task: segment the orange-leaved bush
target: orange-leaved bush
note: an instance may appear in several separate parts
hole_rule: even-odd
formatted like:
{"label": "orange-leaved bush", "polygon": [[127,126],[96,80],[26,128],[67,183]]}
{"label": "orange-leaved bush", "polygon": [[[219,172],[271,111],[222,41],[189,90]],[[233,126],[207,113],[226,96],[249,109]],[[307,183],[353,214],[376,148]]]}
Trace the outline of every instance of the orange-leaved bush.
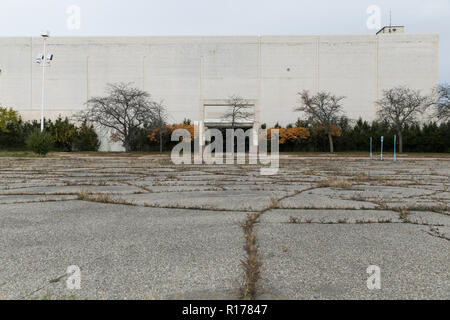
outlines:
{"label": "orange-leaved bush", "polygon": [[[183,124],[176,124],[172,125],[164,125],[161,132],[163,136],[171,136],[174,131],[178,129],[182,129],[187,130],[190,134],[191,138],[195,137],[194,136],[194,127],[193,125]],[[159,140],[160,128],[156,128],[150,133],[148,137],[151,142],[158,142]]]}
{"label": "orange-leaved bush", "polygon": [[[307,128],[301,127],[295,127],[291,128],[287,128],[287,129],[280,128],[276,130],[279,130],[279,143],[283,145],[283,144],[297,142],[308,139],[310,135],[310,133]],[[274,128],[267,131],[268,139],[269,141],[271,138],[271,133]]]}
{"label": "orange-leaved bush", "polygon": [[[315,135],[326,135],[327,133],[323,125],[315,125],[312,129],[312,133]],[[340,137],[342,133],[341,134],[341,129],[336,125],[332,124],[331,126],[330,124],[330,134],[333,136]]]}

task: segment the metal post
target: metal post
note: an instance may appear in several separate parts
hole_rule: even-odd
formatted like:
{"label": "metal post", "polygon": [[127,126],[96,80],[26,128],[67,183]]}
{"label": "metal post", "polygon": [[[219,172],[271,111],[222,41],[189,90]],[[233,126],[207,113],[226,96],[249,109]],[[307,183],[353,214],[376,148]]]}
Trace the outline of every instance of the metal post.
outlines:
{"label": "metal post", "polygon": [[373,139],[374,138],[370,137],[370,160],[373,160],[373,150],[372,152],[373,148]]}
{"label": "metal post", "polygon": [[380,160],[383,161],[383,146],[384,138],[382,135],[381,140],[381,153]]}
{"label": "metal post", "polygon": [[44,45],[43,57],[44,57],[43,61],[41,62],[42,72],[42,94],[41,113],[41,132],[45,131],[44,130],[44,114],[45,94],[45,77],[46,59],[47,59],[46,52],[46,37],[43,37]]}
{"label": "metal post", "polygon": [[398,136],[394,135],[394,162],[397,162],[396,153],[396,143],[397,137]]}
{"label": "metal post", "polygon": [[163,140],[162,131],[162,124],[161,109],[160,108],[158,109],[159,121],[160,129],[159,127],[160,144],[160,155],[162,155],[163,147],[163,143],[162,138]]}

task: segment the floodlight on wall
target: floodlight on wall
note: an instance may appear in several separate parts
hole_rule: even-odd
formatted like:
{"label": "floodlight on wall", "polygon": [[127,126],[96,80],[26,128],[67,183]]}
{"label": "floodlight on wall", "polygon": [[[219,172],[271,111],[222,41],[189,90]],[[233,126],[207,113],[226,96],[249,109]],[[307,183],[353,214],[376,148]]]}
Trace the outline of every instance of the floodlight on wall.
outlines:
{"label": "floodlight on wall", "polygon": [[38,54],[36,57],[36,63],[40,64],[44,59],[44,58],[43,54]]}

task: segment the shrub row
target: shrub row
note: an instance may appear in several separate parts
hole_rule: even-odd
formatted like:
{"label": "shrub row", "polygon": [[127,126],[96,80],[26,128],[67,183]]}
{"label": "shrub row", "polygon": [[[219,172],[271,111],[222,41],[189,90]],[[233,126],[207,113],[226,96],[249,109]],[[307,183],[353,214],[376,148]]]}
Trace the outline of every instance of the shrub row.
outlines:
{"label": "shrub row", "polygon": [[[386,122],[374,121],[370,123],[360,119],[352,125],[348,119],[342,118],[339,122],[337,126],[339,130],[334,136],[335,151],[341,152],[362,151],[369,151],[370,147],[370,137],[373,137],[373,151],[379,151],[381,146],[381,137],[384,136],[384,150],[389,151],[393,151],[394,147],[394,135],[396,135],[396,131],[391,125]],[[403,146],[404,152],[427,152],[446,153],[450,152],[450,122],[438,124],[434,122],[430,122],[422,125],[416,123],[409,125],[405,125],[403,132]],[[311,134],[307,139],[290,142],[280,146],[280,151],[288,152],[291,151],[312,151],[327,152],[329,149],[328,138],[322,130],[318,130],[312,126],[306,126]],[[300,120],[296,125],[306,125]]]}
{"label": "shrub row", "polygon": [[[374,153],[381,148],[381,137],[384,136],[384,151],[393,151],[395,130],[388,122],[374,121],[370,123],[360,119],[353,124],[345,116],[332,128],[332,132],[336,152],[369,151],[370,147],[370,137],[373,137],[373,147]],[[427,152],[446,153],[450,152],[450,122],[438,124],[433,122],[421,125],[417,123],[406,125],[403,131],[403,144],[404,152]],[[329,146],[328,137],[320,126],[315,126],[307,121],[300,120],[282,129],[279,125],[274,126],[280,130],[280,152],[329,152]],[[159,150],[159,128],[152,131],[143,130],[139,136],[140,145],[137,151]],[[176,143],[170,141],[171,133],[173,129],[183,128],[193,132],[193,127],[185,124],[181,125],[166,126],[163,130],[163,147],[164,151],[170,151]],[[265,124],[261,128],[266,129]]]}
{"label": "shrub row", "polygon": [[[34,137],[30,140],[35,144],[43,139],[46,141],[51,140],[51,151],[97,151],[100,144],[93,126],[83,123],[78,127],[68,120],[60,117],[54,121],[45,120],[45,126],[48,136],[41,136],[36,133],[41,124],[37,121],[25,122],[13,111],[0,108],[0,149],[18,149],[31,148],[30,142],[27,145],[27,139],[34,131]],[[370,137],[373,137],[373,151],[380,150],[380,138],[384,135],[384,149],[392,152],[394,145],[394,136],[396,132],[388,122],[374,121],[370,123],[361,119],[353,124],[346,118],[342,117],[333,130],[335,150],[339,152],[356,151],[368,151],[370,147]],[[405,152],[429,152],[446,153],[450,152],[450,122],[440,124],[431,122],[423,125],[417,123],[406,125],[403,131],[403,143]],[[294,124],[289,125],[284,129],[278,125],[274,127],[280,129],[280,152],[327,152],[329,148],[328,138],[323,129],[303,120],[299,120]],[[159,151],[159,129],[141,128],[134,133],[132,143],[132,151]],[[176,143],[169,141],[173,130],[182,128],[193,132],[193,127],[188,119],[182,124],[164,126],[162,131],[163,151],[170,151]],[[261,127],[266,129],[265,124]]]}
{"label": "shrub row", "polygon": [[[50,149],[53,151],[97,151],[100,144],[98,137],[92,125],[87,125],[85,122],[78,126],[70,122],[68,118],[59,118],[54,121],[48,120],[44,121],[45,132],[49,135],[44,138],[47,142],[49,137],[51,141]],[[27,142],[32,134],[35,143],[44,137],[35,133],[40,130],[40,124],[37,120],[24,122],[16,113],[16,116],[9,118],[0,131],[0,149],[12,150],[17,149],[30,149],[30,144]]]}

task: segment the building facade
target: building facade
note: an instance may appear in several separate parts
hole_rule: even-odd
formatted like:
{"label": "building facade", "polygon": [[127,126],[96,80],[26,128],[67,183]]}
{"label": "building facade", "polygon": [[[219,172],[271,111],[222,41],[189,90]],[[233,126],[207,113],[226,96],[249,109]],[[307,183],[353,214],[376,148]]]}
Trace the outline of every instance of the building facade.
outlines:
{"label": "building facade", "polygon": [[[383,90],[398,85],[405,85],[428,92],[438,83],[438,55],[439,35],[412,35],[403,33],[403,29],[398,29],[402,32],[380,32],[376,35],[296,36],[245,36],[121,37],[52,37],[47,40],[47,51],[55,56],[50,67],[46,69],[46,82],[45,117],[69,116],[85,107],[85,103],[90,97],[104,95],[107,83],[130,82],[150,93],[155,100],[163,100],[168,110],[170,122],[176,123],[188,118],[194,121],[203,121],[209,128],[220,124],[220,109],[226,107],[226,100],[233,94],[249,100],[254,110],[253,126],[258,129],[263,122],[270,126],[277,122],[283,125],[295,122],[301,115],[293,111],[299,104],[299,92],[303,90],[314,92],[324,90],[347,97],[343,102],[346,115],[353,119],[373,120],[377,114],[375,102],[381,95]],[[42,71],[34,58],[43,51],[43,40],[39,37],[4,38],[0,38],[0,104],[17,109],[25,120],[40,118],[41,106]],[[113,150],[117,148],[104,136],[102,150]]]}

